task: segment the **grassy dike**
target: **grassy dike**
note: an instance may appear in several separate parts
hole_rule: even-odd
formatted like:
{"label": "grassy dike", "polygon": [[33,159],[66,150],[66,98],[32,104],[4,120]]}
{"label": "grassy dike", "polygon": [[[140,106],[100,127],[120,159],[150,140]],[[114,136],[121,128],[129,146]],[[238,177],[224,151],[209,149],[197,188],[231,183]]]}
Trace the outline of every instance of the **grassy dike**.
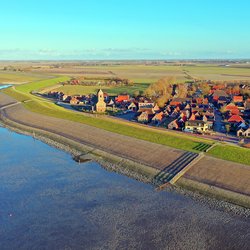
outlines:
{"label": "grassy dike", "polygon": [[[201,138],[196,138],[188,135],[175,133],[167,130],[156,130],[156,129],[129,122],[118,120],[104,116],[96,117],[70,111],[56,105],[55,104],[44,99],[31,94],[32,91],[38,91],[48,87],[52,86],[69,79],[68,77],[60,77],[52,79],[40,81],[32,83],[20,85],[16,87],[3,90],[3,92],[17,100],[23,102],[23,104],[28,110],[45,115],[82,123],[116,133],[168,146],[175,148],[193,152],[200,152],[196,149],[202,144],[212,145],[214,141]],[[218,158],[244,164],[250,165],[250,151],[239,147],[235,147],[224,144],[220,144],[210,149],[209,154]]]}

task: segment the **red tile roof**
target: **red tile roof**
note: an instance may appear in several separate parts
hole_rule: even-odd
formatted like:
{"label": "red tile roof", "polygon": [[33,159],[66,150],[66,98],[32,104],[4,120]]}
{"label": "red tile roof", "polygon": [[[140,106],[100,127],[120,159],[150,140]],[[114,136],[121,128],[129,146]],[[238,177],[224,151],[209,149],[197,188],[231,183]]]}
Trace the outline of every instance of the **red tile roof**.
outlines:
{"label": "red tile roof", "polygon": [[119,95],[119,96],[115,98],[115,101],[119,103],[125,101],[129,101],[130,100],[130,96],[128,95]]}
{"label": "red tile roof", "polygon": [[233,98],[233,102],[243,102],[243,96],[234,96]]}
{"label": "red tile roof", "polygon": [[244,121],[244,119],[238,115],[232,115],[228,120],[228,122],[239,122]]}

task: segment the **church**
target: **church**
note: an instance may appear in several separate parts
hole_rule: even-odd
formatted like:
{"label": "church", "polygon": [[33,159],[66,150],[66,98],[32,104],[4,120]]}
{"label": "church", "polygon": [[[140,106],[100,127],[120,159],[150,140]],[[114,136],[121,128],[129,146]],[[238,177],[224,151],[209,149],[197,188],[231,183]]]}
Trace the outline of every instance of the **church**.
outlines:
{"label": "church", "polygon": [[102,90],[101,89],[97,92],[97,96],[98,100],[97,98],[96,108],[96,112],[101,113],[107,112],[106,111],[106,104],[104,100],[104,94]]}

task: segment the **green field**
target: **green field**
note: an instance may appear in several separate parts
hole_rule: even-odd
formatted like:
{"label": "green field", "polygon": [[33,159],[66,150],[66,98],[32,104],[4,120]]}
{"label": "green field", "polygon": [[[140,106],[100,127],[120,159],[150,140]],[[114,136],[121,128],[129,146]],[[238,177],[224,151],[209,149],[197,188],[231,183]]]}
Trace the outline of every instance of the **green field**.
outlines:
{"label": "green field", "polygon": [[12,84],[24,83],[29,82],[36,81],[44,79],[51,77],[50,76],[42,74],[31,73],[17,72],[11,72],[0,70],[0,83],[14,83]]}
{"label": "green field", "polygon": [[223,159],[239,163],[250,165],[250,150],[245,148],[241,148],[232,146],[218,145],[210,150],[209,153],[210,154],[213,156]]}
{"label": "green field", "polygon": [[101,88],[104,92],[106,92],[110,95],[118,95],[122,93],[127,93],[131,95],[136,91],[143,91],[150,85],[148,84],[142,83],[140,84],[135,84],[132,86],[119,86],[115,87],[103,86],[92,86],[72,85],[65,85],[55,89],[52,91],[60,91],[68,95],[78,95],[94,94]]}

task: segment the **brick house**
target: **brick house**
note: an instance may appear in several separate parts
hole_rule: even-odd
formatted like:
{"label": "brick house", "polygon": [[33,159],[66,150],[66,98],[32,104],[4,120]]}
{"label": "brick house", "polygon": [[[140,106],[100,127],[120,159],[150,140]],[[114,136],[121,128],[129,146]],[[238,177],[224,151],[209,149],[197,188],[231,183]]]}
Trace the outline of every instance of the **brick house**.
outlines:
{"label": "brick house", "polygon": [[183,131],[194,132],[198,132],[203,133],[208,131],[209,129],[207,122],[200,120],[190,120],[185,123],[185,130]]}
{"label": "brick house", "polygon": [[243,96],[233,96],[233,102],[235,103],[239,103],[243,102]]}
{"label": "brick house", "polygon": [[237,136],[239,137],[243,137],[250,138],[250,127],[246,129],[242,128],[240,128],[237,132]]}
{"label": "brick house", "polygon": [[148,123],[149,121],[149,116],[148,112],[145,111],[141,113],[137,118],[138,122],[143,123]]}

